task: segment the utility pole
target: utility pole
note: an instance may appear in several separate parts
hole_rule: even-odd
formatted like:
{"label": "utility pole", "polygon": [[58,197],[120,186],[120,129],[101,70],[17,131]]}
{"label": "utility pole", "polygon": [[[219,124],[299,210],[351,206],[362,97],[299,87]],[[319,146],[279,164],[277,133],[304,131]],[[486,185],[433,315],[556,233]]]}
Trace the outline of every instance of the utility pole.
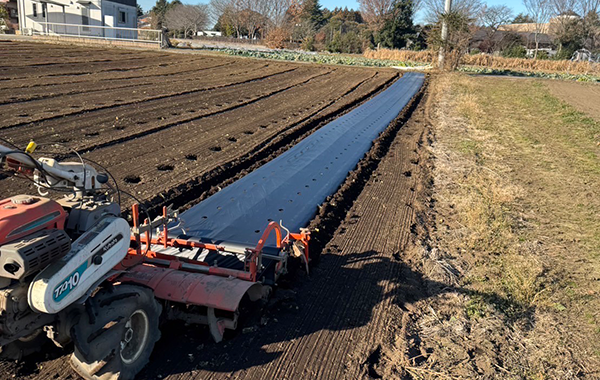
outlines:
{"label": "utility pole", "polygon": [[448,28],[447,17],[451,11],[451,6],[452,0],[445,0],[444,17],[442,21],[441,38],[442,45],[440,48],[438,58],[438,65],[440,70],[443,70],[444,66],[445,55],[448,36]]}

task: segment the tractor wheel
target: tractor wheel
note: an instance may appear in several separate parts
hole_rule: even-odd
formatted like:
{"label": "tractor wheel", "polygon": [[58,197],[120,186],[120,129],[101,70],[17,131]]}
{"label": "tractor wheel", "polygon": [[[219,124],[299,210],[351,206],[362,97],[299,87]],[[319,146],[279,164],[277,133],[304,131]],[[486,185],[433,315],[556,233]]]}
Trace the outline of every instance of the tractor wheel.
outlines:
{"label": "tractor wheel", "polygon": [[41,351],[43,347],[48,341],[46,334],[42,329],[38,329],[30,335],[20,338],[0,348],[0,358],[12,360],[21,360],[22,358],[37,352]]}
{"label": "tractor wheel", "polygon": [[132,380],[135,376],[148,362],[156,341],[160,338],[159,319],[162,307],[155,299],[151,290],[138,286],[125,284],[108,289],[102,289],[88,301],[87,313],[83,313],[78,323],[73,327],[72,332],[75,348],[71,358],[71,363],[75,371],[88,380]]}

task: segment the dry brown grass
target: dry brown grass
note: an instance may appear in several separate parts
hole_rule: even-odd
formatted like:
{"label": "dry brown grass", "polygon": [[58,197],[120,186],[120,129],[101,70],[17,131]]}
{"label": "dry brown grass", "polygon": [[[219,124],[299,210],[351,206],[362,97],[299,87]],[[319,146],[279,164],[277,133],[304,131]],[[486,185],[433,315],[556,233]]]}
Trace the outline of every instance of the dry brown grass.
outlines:
{"label": "dry brown grass", "polygon": [[[432,149],[435,157],[434,184],[435,213],[434,256],[427,269],[442,261],[460,274],[456,280],[467,290],[468,296],[441,297],[430,304],[431,316],[426,315],[417,320],[423,340],[431,347],[436,360],[427,369],[465,378],[478,378],[483,370],[485,378],[534,379],[596,379],[600,371],[599,327],[597,274],[599,269],[596,263],[598,234],[597,197],[581,198],[588,188],[597,188],[600,172],[593,137],[597,132],[598,124],[552,98],[539,82],[473,78],[464,75],[446,74],[435,83],[442,93],[436,103],[436,141]],[[463,355],[470,365],[447,365]],[[464,351],[470,347],[476,354],[465,356]],[[530,104],[535,104],[538,112],[531,113]],[[428,276],[436,276],[436,272],[428,271]]]}
{"label": "dry brown grass", "polygon": [[[567,60],[562,60],[556,61],[550,60],[511,58],[498,57],[485,54],[479,54],[477,55],[464,55],[461,59],[461,64],[466,65],[485,67],[496,69],[504,69],[524,71],[535,71],[553,73],[587,74],[600,75],[600,64],[587,62],[574,62]],[[437,56],[437,52],[431,51],[416,51],[385,49],[373,50],[367,49],[363,55],[368,58],[431,63],[436,62]]]}
{"label": "dry brown grass", "polygon": [[363,55],[368,58],[377,59],[395,60],[404,61],[408,61],[430,63],[434,62],[437,58],[437,53],[430,50],[422,51],[397,50],[393,49],[377,49],[379,50],[366,49]]}
{"label": "dry brown grass", "polygon": [[[408,308],[402,320],[402,332],[394,344],[385,346],[384,358],[388,365],[396,365],[399,373],[406,373],[416,379],[596,380],[600,374],[600,291],[598,258],[600,254],[599,199],[596,190],[600,188],[600,168],[594,136],[600,135],[599,124],[561,103],[549,94],[541,81],[474,77],[456,73],[434,73],[429,89],[425,122],[431,123],[434,133],[431,139],[431,193],[422,206],[423,245],[405,254],[421,266],[431,295]],[[399,358],[410,357],[407,352],[416,358],[402,362]],[[419,353],[409,351],[419,345]]]}

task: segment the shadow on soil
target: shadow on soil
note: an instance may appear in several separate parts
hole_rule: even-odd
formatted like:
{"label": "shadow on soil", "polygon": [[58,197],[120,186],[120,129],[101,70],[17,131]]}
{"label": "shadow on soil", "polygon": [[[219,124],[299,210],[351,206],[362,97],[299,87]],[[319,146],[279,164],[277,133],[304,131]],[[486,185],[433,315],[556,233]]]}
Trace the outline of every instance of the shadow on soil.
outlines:
{"label": "shadow on soil", "polygon": [[[293,290],[279,288],[272,299],[255,320],[246,321],[244,329],[220,344],[215,344],[210,338],[206,328],[198,326],[167,325],[162,330],[162,338],[157,345],[150,363],[138,378],[149,378],[200,370],[223,372],[234,372],[265,364],[276,360],[285,352],[273,351],[273,347],[265,348],[271,343],[288,342],[321,330],[339,331],[365,326],[372,320],[374,307],[388,298],[405,312],[405,304],[448,292],[473,293],[462,288],[450,287],[443,283],[428,280],[400,260],[400,253],[395,254],[394,258],[386,257],[375,251],[368,251],[361,253],[344,255],[337,253],[323,255],[319,266],[314,268],[310,279],[302,279],[293,286]],[[497,295],[487,295],[484,299],[493,302],[508,302]],[[371,358],[365,358],[365,364],[369,364]]]}
{"label": "shadow on soil", "polygon": [[[374,250],[346,255],[336,252],[323,255],[318,266],[313,269],[310,279],[302,272],[295,276],[294,283],[281,284],[269,303],[258,313],[251,313],[252,317],[244,322],[244,326],[219,344],[213,342],[206,327],[176,323],[167,323],[161,328],[162,337],[155,348],[149,364],[139,375],[137,379],[164,378],[168,376],[196,371],[235,372],[277,361],[284,352],[264,349],[269,344],[292,341],[322,330],[339,331],[365,326],[373,319],[373,310],[380,303],[388,299],[403,310],[407,304],[448,292],[459,292],[474,295],[471,291],[428,280],[401,260],[401,252],[387,258]],[[49,343],[43,353],[36,354],[19,362],[15,375],[31,378],[46,361],[54,360],[63,356],[66,360],[72,350],[71,346],[62,351]],[[500,296],[475,294],[490,303],[509,302]],[[372,365],[372,356],[377,355],[377,348],[365,361],[368,372]]]}

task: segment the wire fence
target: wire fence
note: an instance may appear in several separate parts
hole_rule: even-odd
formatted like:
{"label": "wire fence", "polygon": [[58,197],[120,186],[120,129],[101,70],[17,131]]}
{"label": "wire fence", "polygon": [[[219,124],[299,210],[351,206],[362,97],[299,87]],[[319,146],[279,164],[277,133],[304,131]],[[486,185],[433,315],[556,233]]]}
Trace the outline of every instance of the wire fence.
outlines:
{"label": "wire fence", "polygon": [[265,45],[267,42],[262,39],[238,38],[233,37],[215,36],[194,36],[193,39],[196,40],[211,42],[220,42],[240,44],[257,45]]}
{"label": "wire fence", "polygon": [[43,22],[35,23],[34,27],[29,30],[29,34],[33,35],[77,38],[88,39],[97,39],[111,41],[124,41],[142,43],[157,44],[163,47],[163,34],[161,30],[146,29],[102,26]]}

